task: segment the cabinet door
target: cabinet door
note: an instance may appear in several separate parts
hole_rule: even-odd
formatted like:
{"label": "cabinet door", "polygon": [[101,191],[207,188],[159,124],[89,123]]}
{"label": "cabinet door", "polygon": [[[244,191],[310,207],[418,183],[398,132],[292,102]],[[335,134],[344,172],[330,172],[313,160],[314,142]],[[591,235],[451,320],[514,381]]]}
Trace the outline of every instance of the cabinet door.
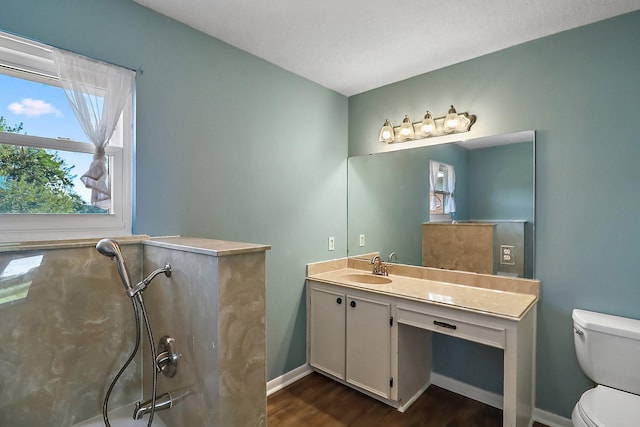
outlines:
{"label": "cabinet door", "polygon": [[391,311],[390,304],[362,298],[347,296],[347,318],[346,381],[385,398],[390,398],[391,380],[391,328],[390,321]]}
{"label": "cabinet door", "polygon": [[345,310],[346,302],[344,294],[311,287],[310,292],[310,325],[309,329],[310,337],[310,364],[324,371],[341,379],[345,379]]}

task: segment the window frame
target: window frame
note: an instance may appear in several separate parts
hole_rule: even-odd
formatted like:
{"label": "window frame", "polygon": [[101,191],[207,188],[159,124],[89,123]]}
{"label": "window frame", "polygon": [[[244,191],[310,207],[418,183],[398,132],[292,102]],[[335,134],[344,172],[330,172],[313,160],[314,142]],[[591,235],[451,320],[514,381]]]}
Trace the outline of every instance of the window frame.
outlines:
{"label": "window frame", "polygon": [[[125,105],[119,124],[113,139],[118,141],[118,145],[106,145],[105,152],[109,159],[109,176],[112,191],[111,208],[108,214],[22,214],[0,213],[0,243],[101,237],[105,236],[114,237],[130,236],[132,232],[133,144],[135,88]],[[27,39],[0,32],[0,73],[49,85],[60,86],[55,70],[50,47]],[[94,144],[64,139],[50,138],[4,132],[0,132],[0,143],[13,145],[82,153],[93,154],[95,149]]]}

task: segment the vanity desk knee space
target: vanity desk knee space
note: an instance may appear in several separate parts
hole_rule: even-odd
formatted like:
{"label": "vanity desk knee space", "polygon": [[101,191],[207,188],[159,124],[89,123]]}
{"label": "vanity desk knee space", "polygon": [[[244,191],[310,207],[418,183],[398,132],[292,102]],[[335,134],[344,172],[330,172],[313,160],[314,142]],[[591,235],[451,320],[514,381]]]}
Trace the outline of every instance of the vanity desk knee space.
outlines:
{"label": "vanity desk knee space", "polygon": [[432,332],[442,333],[502,349],[504,353],[503,427],[528,427],[531,420],[535,366],[535,343],[536,309],[539,292],[539,281],[395,264],[390,264],[389,276],[373,275],[369,261],[352,257],[307,265],[307,313],[308,361],[313,369],[403,411],[407,409],[430,385]]}

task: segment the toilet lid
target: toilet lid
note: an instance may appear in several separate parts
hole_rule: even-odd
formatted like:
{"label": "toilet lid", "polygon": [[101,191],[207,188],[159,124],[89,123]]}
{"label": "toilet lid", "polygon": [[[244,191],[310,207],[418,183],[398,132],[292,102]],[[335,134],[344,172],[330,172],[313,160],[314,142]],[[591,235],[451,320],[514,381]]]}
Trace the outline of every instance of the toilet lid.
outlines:
{"label": "toilet lid", "polygon": [[600,385],[599,384],[596,388],[589,390],[583,394],[578,404],[580,412],[587,424],[599,427],[638,427],[640,424],[640,396]]}

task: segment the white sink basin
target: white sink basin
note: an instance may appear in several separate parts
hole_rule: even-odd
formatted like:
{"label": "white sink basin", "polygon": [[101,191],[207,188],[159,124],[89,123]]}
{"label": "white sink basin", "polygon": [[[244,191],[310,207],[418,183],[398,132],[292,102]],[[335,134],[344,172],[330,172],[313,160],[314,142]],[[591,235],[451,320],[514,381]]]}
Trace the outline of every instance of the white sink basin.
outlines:
{"label": "white sink basin", "polygon": [[341,277],[346,281],[349,281],[364,284],[379,285],[388,284],[392,282],[390,278],[383,276],[376,275],[363,273],[353,273],[351,274],[347,274]]}

